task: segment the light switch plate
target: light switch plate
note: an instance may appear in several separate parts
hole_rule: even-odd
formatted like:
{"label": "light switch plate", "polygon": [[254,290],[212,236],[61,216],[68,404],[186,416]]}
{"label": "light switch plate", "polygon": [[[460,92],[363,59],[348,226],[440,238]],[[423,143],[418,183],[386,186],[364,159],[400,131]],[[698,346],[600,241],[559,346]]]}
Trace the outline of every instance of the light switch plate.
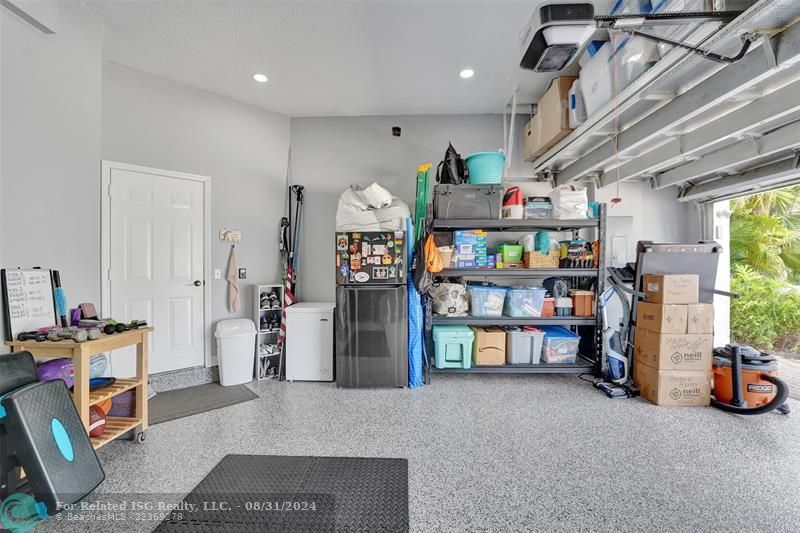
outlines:
{"label": "light switch plate", "polygon": [[222,276],[221,269],[215,269],[214,272],[214,279],[219,280],[223,277]]}

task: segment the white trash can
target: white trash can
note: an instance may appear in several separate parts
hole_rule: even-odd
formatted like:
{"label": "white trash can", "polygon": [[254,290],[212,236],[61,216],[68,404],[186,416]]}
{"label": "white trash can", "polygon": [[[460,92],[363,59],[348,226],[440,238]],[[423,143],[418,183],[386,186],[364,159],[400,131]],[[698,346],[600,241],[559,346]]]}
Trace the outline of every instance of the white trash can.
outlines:
{"label": "white trash can", "polygon": [[251,382],[254,374],[256,331],[256,327],[250,319],[229,319],[218,322],[215,329],[215,334],[219,367],[220,381],[221,385],[228,386]]}

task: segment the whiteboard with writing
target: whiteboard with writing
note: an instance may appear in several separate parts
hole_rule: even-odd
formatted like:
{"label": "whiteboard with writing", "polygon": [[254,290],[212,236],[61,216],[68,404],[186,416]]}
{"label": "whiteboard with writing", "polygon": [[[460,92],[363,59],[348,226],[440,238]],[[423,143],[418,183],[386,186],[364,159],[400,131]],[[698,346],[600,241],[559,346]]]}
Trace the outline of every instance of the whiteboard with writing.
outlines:
{"label": "whiteboard with writing", "polygon": [[52,274],[50,270],[40,269],[3,269],[0,273],[4,303],[4,327],[6,340],[13,340],[21,332],[32,331],[42,327],[56,325],[57,319],[54,298]]}

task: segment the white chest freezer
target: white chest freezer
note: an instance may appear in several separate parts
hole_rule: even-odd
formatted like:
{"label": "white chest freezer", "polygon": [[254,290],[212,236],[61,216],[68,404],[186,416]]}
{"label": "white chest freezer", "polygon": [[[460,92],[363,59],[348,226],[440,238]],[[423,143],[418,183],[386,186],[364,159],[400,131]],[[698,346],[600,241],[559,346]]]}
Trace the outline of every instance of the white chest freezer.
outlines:
{"label": "white chest freezer", "polygon": [[287,380],[314,381],[333,381],[334,350],[333,339],[333,317],[334,303],[301,302],[290,306],[286,310],[286,340],[285,375]]}

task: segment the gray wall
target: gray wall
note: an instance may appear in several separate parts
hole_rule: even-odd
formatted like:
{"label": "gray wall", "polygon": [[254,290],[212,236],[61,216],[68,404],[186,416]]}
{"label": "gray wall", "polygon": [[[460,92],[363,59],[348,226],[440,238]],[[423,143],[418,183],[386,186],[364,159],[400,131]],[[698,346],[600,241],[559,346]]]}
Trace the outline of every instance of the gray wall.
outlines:
{"label": "gray wall", "polygon": [[[314,118],[292,118],[292,171],[294,182],[306,186],[306,211],[300,274],[300,297],[305,300],[334,300],[332,239],[337,201],[342,191],[351,184],[367,185],[375,180],[410,204],[413,214],[416,168],[419,163],[440,161],[449,140],[464,157],[474,151],[495,150],[503,146],[503,119],[496,115],[437,116]],[[637,239],[648,239],[665,242],[687,240],[692,241],[700,238],[696,212],[692,206],[675,201],[675,190],[652,191],[645,182],[623,185],[623,207],[610,210],[609,234],[626,235],[631,258]],[[522,161],[521,133],[526,117],[520,117],[509,177],[532,177],[531,165]],[[543,194],[542,184],[529,183],[523,188],[531,194]],[[609,186],[598,194],[598,199],[605,202],[616,193]],[[402,137],[396,138],[391,136],[392,125],[402,126]]]}
{"label": "gray wall", "polygon": [[[288,155],[290,121],[288,117],[134,70],[107,63],[103,65],[102,126],[102,159],[212,177],[211,196],[211,269],[223,269],[223,280],[214,280],[212,271],[205,278],[212,288],[210,333],[216,320],[238,316],[251,318],[253,302],[251,284],[281,282],[277,246],[278,223],[283,212],[285,175]],[[235,315],[227,312],[227,285],[224,278],[229,246],[215,238],[221,227],[241,229],[243,240],[237,247],[238,265],[248,269],[247,279],[240,282],[243,294],[241,311]]]}
{"label": "gray wall", "polygon": [[[413,214],[415,200],[416,168],[420,163],[440,161],[449,141],[465,157],[472,152],[502,149],[503,138],[502,117],[491,115],[316,118],[297,118],[292,120],[292,171],[293,181],[306,187],[305,210],[301,264],[299,275],[299,298],[308,301],[334,301],[334,266],[333,239],[337,202],[342,191],[352,184],[367,185],[376,181],[409,204]],[[399,138],[391,136],[391,126],[402,127],[402,134]]]}
{"label": "gray wall", "polygon": [[2,132],[1,153],[2,191],[0,195],[0,237],[3,267],[40,266],[60,269],[69,303],[100,300],[100,184],[101,120],[100,116],[102,44],[101,21],[77,2],[60,2],[58,10],[58,35],[44,35],[5,9],[0,7],[2,83]]}
{"label": "gray wall", "polygon": [[[610,246],[606,248],[608,261],[611,266],[619,266],[628,261],[635,261],[635,247],[638,240],[650,240],[656,242],[694,242],[701,239],[700,220],[696,204],[676,201],[676,187],[654,191],[647,182],[624,182],[618,189],[616,185],[611,185],[596,191],[594,195],[596,199],[608,205],[608,222],[607,233]],[[611,248],[614,236],[625,237],[628,243],[627,254],[621,254]],[[609,200],[619,194],[623,202],[612,206]],[[615,251],[619,257],[616,265],[609,259]]]}

